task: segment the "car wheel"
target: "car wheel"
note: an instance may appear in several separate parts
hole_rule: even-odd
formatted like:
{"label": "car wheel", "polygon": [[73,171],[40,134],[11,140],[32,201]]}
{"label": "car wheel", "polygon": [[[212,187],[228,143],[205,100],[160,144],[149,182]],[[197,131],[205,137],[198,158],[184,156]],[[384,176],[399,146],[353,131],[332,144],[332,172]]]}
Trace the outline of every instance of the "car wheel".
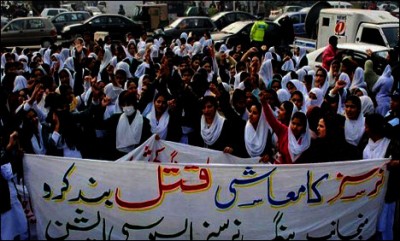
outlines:
{"label": "car wheel", "polygon": [[41,45],[43,48],[47,48],[51,46],[53,42],[52,40],[48,39],[44,39],[41,44]]}

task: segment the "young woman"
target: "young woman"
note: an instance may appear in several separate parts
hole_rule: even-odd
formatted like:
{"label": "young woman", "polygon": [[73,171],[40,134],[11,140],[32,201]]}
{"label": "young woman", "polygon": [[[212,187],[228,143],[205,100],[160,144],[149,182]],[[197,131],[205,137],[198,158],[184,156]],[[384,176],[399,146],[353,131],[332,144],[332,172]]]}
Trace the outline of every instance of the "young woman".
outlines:
{"label": "young woman", "polygon": [[159,135],[160,139],[165,140],[178,142],[182,135],[182,129],[179,123],[179,120],[173,111],[176,105],[175,100],[171,100],[171,96],[166,93],[160,92],[155,95],[152,107],[150,113],[145,117],[149,120],[151,128],[151,133]]}
{"label": "young woman", "polygon": [[272,129],[276,134],[278,138],[278,144],[277,148],[280,155],[275,161],[275,163],[280,164],[291,164],[295,162],[300,157],[303,152],[309,148],[311,140],[311,136],[309,130],[307,118],[305,114],[301,112],[295,112],[290,120],[290,124],[288,127],[276,119],[273,114],[272,110],[265,99],[261,99],[266,118]]}
{"label": "young woman", "polygon": [[358,146],[362,137],[363,137],[365,128],[364,129],[365,118],[363,114],[361,112],[361,102],[359,97],[357,96],[348,96],[345,102],[345,115],[346,119],[345,124],[345,137],[347,142],[355,146]]}
{"label": "young woman", "polygon": [[260,157],[260,162],[266,163],[272,160],[272,154],[273,156],[272,147],[272,142],[273,132],[267,121],[266,121],[264,113],[263,113],[261,104],[258,102],[254,102],[249,111],[249,118],[246,124],[244,137],[246,150],[249,157]]}

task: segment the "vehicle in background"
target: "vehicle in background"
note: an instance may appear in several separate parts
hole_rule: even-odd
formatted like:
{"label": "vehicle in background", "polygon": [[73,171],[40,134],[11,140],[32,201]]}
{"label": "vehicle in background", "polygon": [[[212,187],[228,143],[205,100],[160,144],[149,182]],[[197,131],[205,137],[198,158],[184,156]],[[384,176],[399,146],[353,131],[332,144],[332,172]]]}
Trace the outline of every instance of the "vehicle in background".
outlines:
{"label": "vehicle in background", "polygon": [[398,18],[399,18],[399,8],[396,9],[391,12],[392,15]]}
{"label": "vehicle in background", "polygon": [[120,7],[120,5],[122,5],[125,11],[125,15],[129,18],[133,17],[135,9],[138,4],[143,4],[143,1],[98,1],[97,5],[100,11],[104,13],[111,14],[118,14]]}
{"label": "vehicle in background", "polygon": [[64,27],[71,24],[81,22],[91,17],[90,13],[86,11],[73,11],[71,12],[66,12],[60,13],[57,15],[51,18],[51,21],[56,28],[57,29],[57,33],[60,34],[63,28]]}
{"label": "vehicle in background", "polygon": [[[220,42],[226,44],[228,40],[232,47],[240,43],[242,45],[242,49],[248,49],[250,46],[250,31],[255,21],[247,20],[245,21],[238,21],[227,26],[220,31],[212,32],[211,36],[214,42]],[[270,47],[271,46],[279,46],[281,39],[281,30],[279,24],[271,21],[265,20],[268,25],[265,36],[265,44]]]}
{"label": "vehicle in background", "polygon": [[94,6],[85,6],[85,11],[89,12],[91,16],[96,16],[101,14],[103,13],[99,10],[100,9]]}
{"label": "vehicle in background", "polygon": [[157,37],[162,36],[168,44],[173,39],[179,38],[182,33],[185,32],[188,34],[192,32],[200,37],[203,36],[204,32],[209,31],[207,32],[212,32],[217,30],[217,28],[213,21],[209,17],[201,16],[195,17],[182,17],[178,18],[170,24],[163,29],[159,29],[155,30],[153,34],[154,38],[159,38]]}
{"label": "vehicle in background", "polygon": [[52,45],[57,39],[57,31],[55,27],[52,23],[49,18],[45,17],[26,17],[22,18],[17,18],[12,20],[5,25],[1,30],[1,43],[2,47],[15,46],[25,46],[40,45],[46,48]]}
{"label": "vehicle in background", "polygon": [[9,20],[7,17],[1,16],[1,28],[10,21]]}
{"label": "vehicle in background", "polygon": [[[381,45],[391,48],[395,47],[398,42],[399,24],[399,19],[391,15],[389,12],[376,10],[375,11],[359,9],[345,9],[325,8],[320,11],[318,19],[318,27],[310,32],[317,32],[317,38],[315,39],[295,38],[294,45],[308,48],[308,50],[317,49],[327,45],[330,36],[338,36],[338,43],[365,43]],[[306,21],[306,30],[309,37],[314,35],[309,33],[312,26],[314,28],[316,23],[311,22],[307,23],[307,19],[312,11],[315,15],[315,11],[311,10],[307,16]],[[307,31],[307,24],[309,24],[309,27]]]}
{"label": "vehicle in background", "polygon": [[269,14],[268,19],[273,20],[274,20],[280,16],[281,15],[288,12],[296,12],[300,11],[303,7],[301,6],[293,5],[289,5],[278,9],[270,11],[270,16]]}
{"label": "vehicle in background", "polygon": [[51,17],[63,12],[67,12],[70,10],[63,8],[44,8],[40,15],[42,17],[46,17],[51,18]]}
{"label": "vehicle in background", "polygon": [[[338,51],[342,56],[351,56],[354,61],[357,62],[357,65],[363,68],[365,61],[369,59],[373,60],[374,64],[374,71],[379,75],[381,75],[387,64],[386,57],[388,56],[390,49],[384,46],[369,44],[341,43],[337,45]],[[322,56],[324,49],[325,51],[326,46],[314,51],[306,55],[308,61],[308,65],[312,67],[315,71],[319,66],[322,66]],[[367,50],[371,50],[373,54],[369,57],[367,54]]]}
{"label": "vehicle in background", "polygon": [[353,5],[351,3],[344,1],[328,1],[329,4],[334,8],[339,8],[346,9],[353,8]]}
{"label": "vehicle in background", "polygon": [[208,16],[207,8],[206,7],[190,6],[185,10],[184,15],[185,16]]}
{"label": "vehicle in background", "polygon": [[220,30],[232,23],[236,22],[237,21],[251,20],[255,20],[258,18],[253,15],[246,12],[236,11],[223,11],[225,12],[220,12],[211,17],[211,19],[217,27]]}
{"label": "vehicle in background", "polygon": [[144,30],[143,26],[124,16],[116,14],[102,14],[90,18],[81,23],[74,24],[65,26],[61,32],[62,38],[68,40],[74,39],[75,37],[80,36],[84,33],[87,32],[94,34],[96,32],[106,32],[110,35],[112,39],[117,40],[125,40],[125,36],[127,32],[132,32],[135,38],[139,38],[140,35]]}
{"label": "vehicle in background", "polygon": [[61,4],[60,7],[66,9],[70,11],[75,11],[75,9],[74,9],[72,4],[70,3],[68,4]]}
{"label": "vehicle in background", "polygon": [[305,20],[307,13],[299,12],[289,12],[283,14],[273,21],[276,23],[281,24],[282,19],[286,17],[287,15],[291,20],[293,24],[294,34],[294,35],[300,37],[306,37],[307,35],[306,31],[305,30]]}
{"label": "vehicle in background", "polygon": [[136,5],[136,8],[134,12],[134,16],[132,18],[136,23],[142,24],[147,32],[150,32],[156,29],[165,27],[169,24],[168,13],[168,5],[164,3],[165,4],[152,4],[146,3],[148,4],[140,4]]}
{"label": "vehicle in background", "polygon": [[396,5],[391,3],[383,3],[379,5],[378,4],[378,8],[379,10],[391,12],[397,8],[400,8]]}

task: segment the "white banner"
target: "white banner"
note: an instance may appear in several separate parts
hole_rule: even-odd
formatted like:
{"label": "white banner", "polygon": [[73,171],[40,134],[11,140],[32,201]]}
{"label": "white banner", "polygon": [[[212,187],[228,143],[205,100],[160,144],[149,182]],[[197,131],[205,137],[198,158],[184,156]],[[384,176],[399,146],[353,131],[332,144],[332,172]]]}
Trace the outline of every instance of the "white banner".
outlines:
{"label": "white banner", "polygon": [[[366,239],[374,235],[378,214],[384,201],[386,189],[387,173],[384,160],[364,160],[306,165],[218,164],[218,160],[209,157],[210,150],[185,146],[187,157],[196,160],[213,160],[207,163],[191,164],[179,158],[179,163],[111,162],[33,155],[26,155],[24,161],[25,176],[37,221],[38,239],[178,239],[183,240],[230,239]],[[155,146],[149,146],[148,150],[155,150]],[[174,144],[168,143],[169,148],[174,148]],[[160,162],[170,162],[170,153],[169,158]],[[183,147],[177,143],[176,149]]]}

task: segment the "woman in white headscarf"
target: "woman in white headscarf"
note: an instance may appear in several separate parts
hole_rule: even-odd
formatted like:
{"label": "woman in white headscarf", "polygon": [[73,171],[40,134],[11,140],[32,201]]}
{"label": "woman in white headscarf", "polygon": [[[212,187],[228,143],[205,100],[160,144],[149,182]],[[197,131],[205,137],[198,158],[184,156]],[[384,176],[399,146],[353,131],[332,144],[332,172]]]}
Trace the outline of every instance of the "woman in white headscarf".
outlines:
{"label": "woman in white headscarf", "polygon": [[107,66],[110,65],[112,58],[112,54],[110,50],[110,49],[107,48],[99,52],[98,58],[99,57],[101,62],[97,79],[98,81],[102,80],[107,82],[106,83],[110,82],[108,78],[106,79],[102,79],[102,77],[105,78],[106,76],[108,77],[108,74],[106,70]]}
{"label": "woman in white headscarf", "polygon": [[359,97],[361,102],[361,111],[364,116],[368,115],[366,114],[371,114],[375,113],[375,109],[374,104],[372,100],[369,96],[365,95]]}
{"label": "woman in white headscarf", "polygon": [[344,72],[340,73],[340,74],[338,78],[338,80],[342,80],[346,82],[346,84],[345,88],[347,89],[349,88],[351,84],[351,80],[348,74]]}
{"label": "woman in white headscarf", "polygon": [[375,98],[377,103],[376,112],[384,116],[386,115],[390,108],[390,100],[391,100],[390,96],[392,88],[394,81],[393,77],[391,73],[391,69],[390,65],[387,65],[383,73],[375,84],[372,89],[372,92],[376,94]]}
{"label": "woman in white headscarf", "polygon": [[327,71],[323,68],[318,68],[313,79],[313,81],[312,88],[316,87],[321,89],[322,91],[323,96],[325,96],[329,87],[329,80]]}
{"label": "woman in white headscarf", "polygon": [[170,100],[170,95],[164,92],[158,92],[155,96],[151,106],[151,111],[146,116],[150,123],[151,129],[152,134],[156,134],[163,140],[173,141],[178,142],[181,138],[182,133],[182,129],[177,118],[173,115],[173,110],[169,108],[168,103]]}
{"label": "woman in white headscarf", "polygon": [[18,60],[20,62],[23,64],[23,69],[24,73],[30,73],[31,71],[30,67],[28,66],[29,58],[25,55],[19,55]]}
{"label": "woman in white headscarf", "polygon": [[270,58],[262,63],[260,68],[259,75],[264,83],[266,85],[264,86],[269,86],[271,81],[272,81],[273,75],[273,70],[271,60]]}
{"label": "woman in white headscarf", "polygon": [[353,79],[350,86],[350,90],[352,90],[358,88],[362,88],[366,89],[367,87],[367,85],[365,81],[364,80],[364,71],[361,67],[357,67],[354,74]]}
{"label": "woman in white headscarf", "polygon": [[259,102],[254,102],[250,108],[249,113],[249,118],[246,123],[244,137],[245,146],[247,153],[249,157],[260,157],[260,162],[267,163],[272,159],[272,146],[273,132],[271,128],[265,118],[265,115]]}
{"label": "woman in white headscarf", "polygon": [[277,93],[279,101],[282,103],[285,101],[289,101],[291,96],[289,92],[288,93],[287,89],[282,89],[282,88],[278,90],[277,89]]}
{"label": "woman in white headscarf", "polygon": [[324,98],[322,90],[319,88],[315,88],[315,87],[311,89],[308,95],[306,103],[306,108],[308,109],[309,107],[316,106],[321,107],[322,104],[324,100]]}
{"label": "woman in white headscarf", "polygon": [[235,139],[231,130],[231,123],[218,113],[218,104],[217,99],[213,96],[209,95],[203,97],[201,104],[202,110],[202,114],[200,122],[200,132],[201,138],[203,142],[203,147],[215,150],[223,151],[232,154],[235,150],[233,148],[235,141]]}
{"label": "woman in white headscarf", "polygon": [[26,78],[22,75],[17,75],[14,81],[14,85],[13,92],[16,92],[21,90],[25,88],[27,88],[27,82]]}
{"label": "woman in white headscarf", "polygon": [[365,118],[361,111],[361,99],[357,96],[351,95],[346,98],[345,104],[345,118],[346,116],[345,125],[345,135],[346,141],[354,146],[358,146],[359,143],[364,134],[365,130]]}

